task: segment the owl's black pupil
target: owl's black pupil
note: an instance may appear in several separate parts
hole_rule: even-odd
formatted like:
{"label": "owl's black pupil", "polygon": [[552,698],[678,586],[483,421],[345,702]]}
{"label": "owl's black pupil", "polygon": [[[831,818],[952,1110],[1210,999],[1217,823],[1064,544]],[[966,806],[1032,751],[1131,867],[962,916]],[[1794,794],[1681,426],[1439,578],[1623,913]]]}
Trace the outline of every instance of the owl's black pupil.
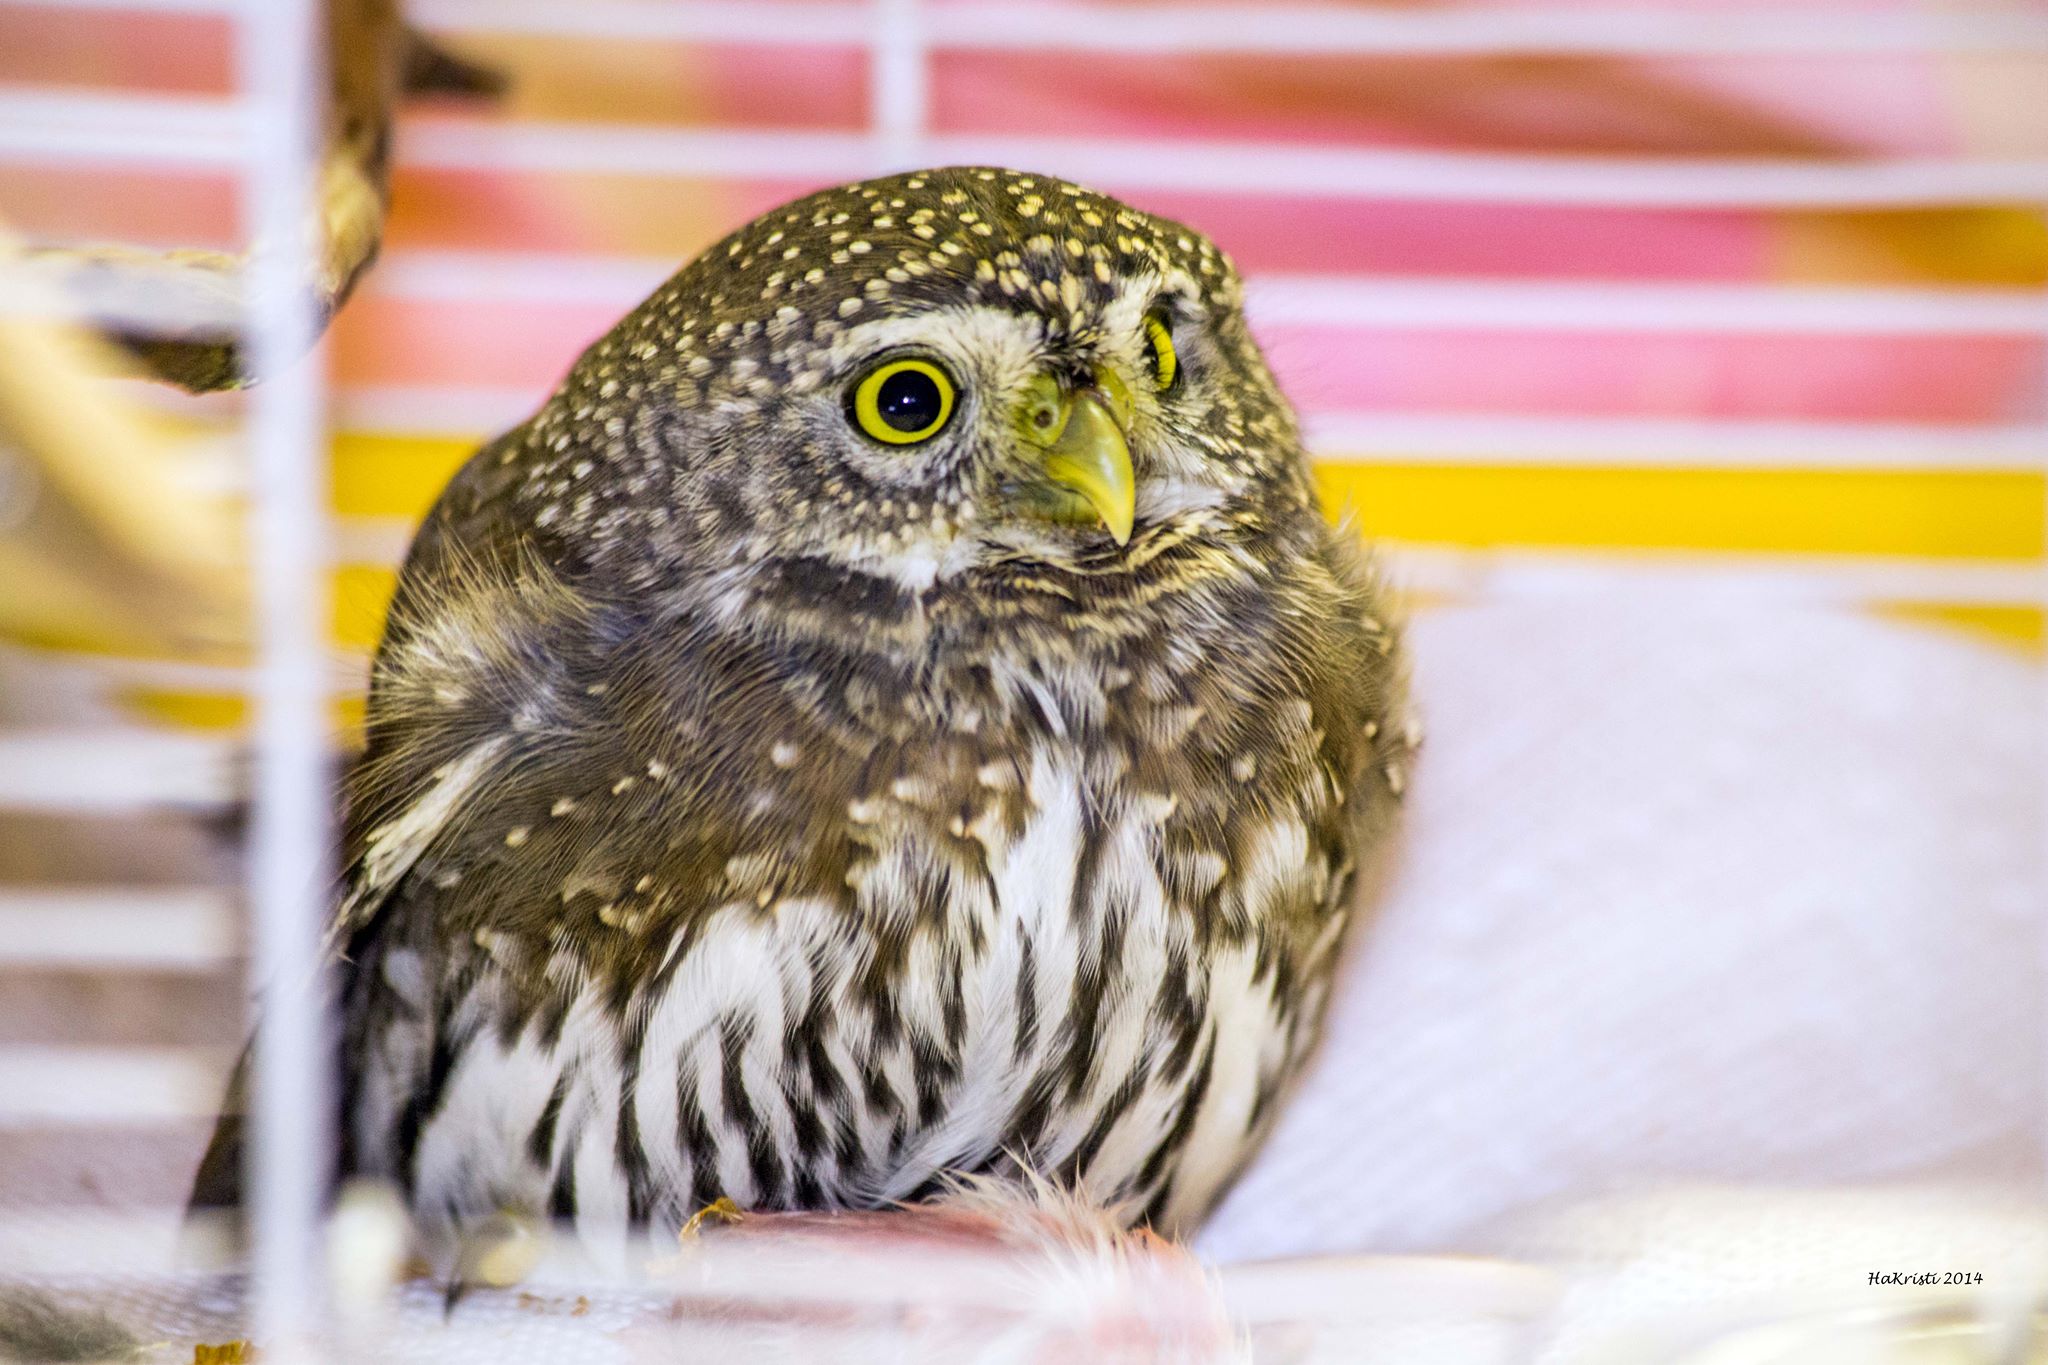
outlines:
{"label": "owl's black pupil", "polygon": [[877,410],[883,421],[896,431],[908,433],[920,432],[932,426],[939,418],[943,409],[943,397],[936,382],[931,376],[916,370],[903,370],[884,379],[876,395]]}

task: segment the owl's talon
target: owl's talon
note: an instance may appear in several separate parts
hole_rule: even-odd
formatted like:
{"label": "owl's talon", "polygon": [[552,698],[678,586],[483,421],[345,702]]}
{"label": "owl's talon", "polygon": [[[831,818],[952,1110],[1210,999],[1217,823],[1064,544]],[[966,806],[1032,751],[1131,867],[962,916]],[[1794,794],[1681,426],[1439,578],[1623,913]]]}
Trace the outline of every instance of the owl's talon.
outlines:
{"label": "owl's talon", "polygon": [[678,1231],[678,1243],[688,1243],[700,1235],[707,1220],[727,1224],[738,1224],[747,1216],[730,1197],[722,1196],[694,1212]]}

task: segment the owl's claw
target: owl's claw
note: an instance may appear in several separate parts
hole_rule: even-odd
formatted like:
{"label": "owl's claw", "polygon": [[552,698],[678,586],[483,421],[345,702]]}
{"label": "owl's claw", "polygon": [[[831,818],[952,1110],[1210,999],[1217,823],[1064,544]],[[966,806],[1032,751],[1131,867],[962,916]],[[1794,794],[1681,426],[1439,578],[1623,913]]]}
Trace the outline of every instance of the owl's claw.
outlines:
{"label": "owl's claw", "polygon": [[730,1197],[721,1196],[698,1210],[690,1216],[678,1231],[678,1243],[687,1243],[699,1236],[706,1221],[712,1221],[727,1224],[735,1224],[743,1221],[746,1215]]}

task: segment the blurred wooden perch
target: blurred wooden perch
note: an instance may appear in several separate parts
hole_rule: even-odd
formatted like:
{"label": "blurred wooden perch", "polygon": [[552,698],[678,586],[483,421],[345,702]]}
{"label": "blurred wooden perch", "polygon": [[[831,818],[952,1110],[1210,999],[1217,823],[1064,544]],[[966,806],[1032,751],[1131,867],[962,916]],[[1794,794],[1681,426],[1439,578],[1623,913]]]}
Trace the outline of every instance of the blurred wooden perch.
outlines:
{"label": "blurred wooden perch", "polygon": [[[246,663],[252,622],[243,489],[204,468],[237,463],[208,445],[228,438],[191,432],[121,383],[140,359],[149,374],[194,391],[229,389],[247,383],[239,342],[250,310],[248,257],[216,251],[34,245],[9,238],[0,224],[0,639],[52,648],[226,665]],[[377,255],[386,217],[395,103],[405,91],[475,96],[497,93],[497,76],[436,48],[404,29],[396,0],[329,0],[330,95],[312,222],[315,254],[305,283],[324,327]]]}
{"label": "blurred wooden perch", "polygon": [[[151,251],[127,246],[41,247],[0,238],[0,635],[43,645],[234,662],[247,644],[249,591],[240,501],[229,489],[203,487],[185,475],[192,461],[185,441],[107,378],[134,369],[105,339],[116,341],[156,376],[197,392],[245,384],[239,341],[248,308],[246,257],[213,251]],[[315,206],[317,254],[307,281],[324,328],[379,251],[386,213],[395,104],[405,90],[473,95],[496,93],[497,76],[436,48],[404,28],[397,0],[330,0],[327,11],[331,80]]]}
{"label": "blurred wooden perch", "polygon": [[[378,253],[388,206],[395,106],[404,93],[490,97],[503,88],[501,76],[442,49],[404,25],[398,0],[329,0],[327,11],[330,95],[314,213],[318,253],[308,282],[323,329]],[[87,247],[15,247],[0,258],[0,297],[35,308],[37,299],[96,328],[128,348],[155,376],[196,392],[238,387],[248,380],[239,357],[238,335],[247,306],[243,256],[207,251],[153,252],[119,245]]]}
{"label": "blurred wooden perch", "polygon": [[117,363],[100,339],[75,327],[32,318],[0,317],[0,634],[40,645],[224,659],[235,657],[248,631],[247,588],[241,511],[226,490],[200,488],[179,473],[190,462],[161,423],[109,387],[106,375]]}

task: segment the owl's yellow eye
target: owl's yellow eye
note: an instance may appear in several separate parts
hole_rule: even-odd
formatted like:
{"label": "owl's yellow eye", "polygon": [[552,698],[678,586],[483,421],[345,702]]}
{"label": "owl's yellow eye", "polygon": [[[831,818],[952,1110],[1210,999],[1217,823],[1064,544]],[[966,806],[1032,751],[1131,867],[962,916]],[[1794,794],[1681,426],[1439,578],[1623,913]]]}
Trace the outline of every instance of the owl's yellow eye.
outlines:
{"label": "owl's yellow eye", "polygon": [[1144,319],[1147,353],[1152,365],[1156,388],[1163,393],[1173,387],[1179,374],[1178,360],[1166,319],[1158,313],[1150,313]]}
{"label": "owl's yellow eye", "polygon": [[955,403],[955,384],[944,369],[928,360],[901,357],[878,364],[857,382],[850,403],[852,419],[865,435],[889,445],[908,445],[923,442],[938,434],[948,423]]}

